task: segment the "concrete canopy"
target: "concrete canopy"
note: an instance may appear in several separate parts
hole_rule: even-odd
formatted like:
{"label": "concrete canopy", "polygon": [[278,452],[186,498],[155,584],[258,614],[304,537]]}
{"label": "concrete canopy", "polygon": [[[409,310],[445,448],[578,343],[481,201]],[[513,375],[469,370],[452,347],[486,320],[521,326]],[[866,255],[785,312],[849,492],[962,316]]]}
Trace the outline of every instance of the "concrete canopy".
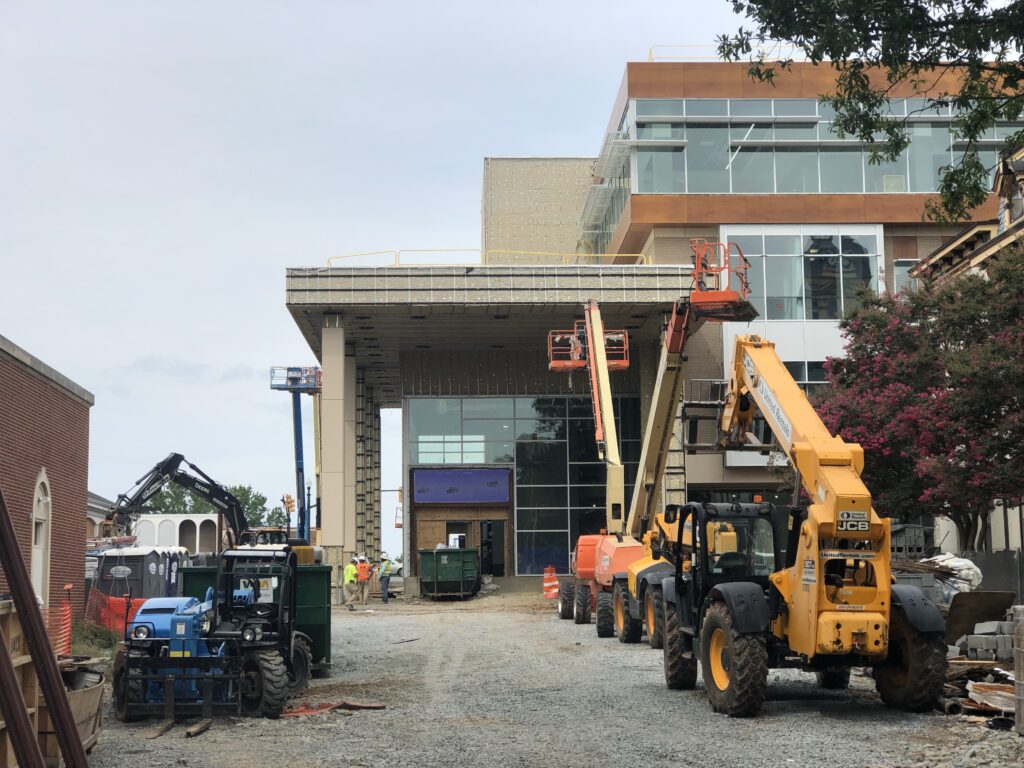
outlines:
{"label": "concrete canopy", "polygon": [[607,328],[627,328],[636,341],[655,339],[660,334],[663,314],[671,310],[674,301],[688,296],[692,283],[692,267],[680,265],[630,266],[473,266],[445,267],[299,268],[287,269],[287,306],[312,350],[322,362],[322,328],[341,324],[351,351],[383,406],[400,406],[400,355],[406,352],[545,349],[548,330],[572,327],[573,320],[582,317],[582,305],[591,298],[600,301]]}

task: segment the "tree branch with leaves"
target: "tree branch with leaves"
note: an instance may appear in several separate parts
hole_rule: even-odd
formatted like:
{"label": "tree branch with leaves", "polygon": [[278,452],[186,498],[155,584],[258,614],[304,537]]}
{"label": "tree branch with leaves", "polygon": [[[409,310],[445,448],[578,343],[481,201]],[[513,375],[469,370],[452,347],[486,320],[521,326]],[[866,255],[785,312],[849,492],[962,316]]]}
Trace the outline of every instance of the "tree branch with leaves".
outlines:
{"label": "tree branch with leaves", "polygon": [[[730,0],[735,13],[748,17],[754,26],[717,37],[719,55],[727,61],[750,61],[749,74],[757,81],[773,83],[778,72],[792,69],[795,51],[810,63],[831,66],[838,73],[834,92],[818,96],[835,110],[834,129],[839,136],[851,136],[869,145],[870,161],[876,164],[895,161],[909,144],[909,126],[916,115],[934,113],[935,108],[954,108],[959,153],[956,160],[942,170],[938,198],[928,204],[926,212],[934,221],[962,221],[988,197],[989,171],[978,154],[998,121],[1017,121],[1024,113],[1024,60],[1024,0],[996,4],[982,0],[889,0],[882,2],[848,0]],[[888,99],[897,87],[910,90],[926,104],[903,115],[891,114]],[[1024,130],[1007,137],[1005,147],[1011,150],[1024,145]]]}

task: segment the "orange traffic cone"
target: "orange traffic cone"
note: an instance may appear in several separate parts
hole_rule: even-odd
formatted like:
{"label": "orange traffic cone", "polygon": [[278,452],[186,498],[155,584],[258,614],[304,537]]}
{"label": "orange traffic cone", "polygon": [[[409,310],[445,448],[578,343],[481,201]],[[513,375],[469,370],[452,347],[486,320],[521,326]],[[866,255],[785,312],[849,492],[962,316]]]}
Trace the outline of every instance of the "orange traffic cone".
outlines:
{"label": "orange traffic cone", "polygon": [[555,566],[547,566],[544,571],[543,587],[544,597],[549,599],[553,599],[557,598],[559,590],[559,583],[555,573]]}

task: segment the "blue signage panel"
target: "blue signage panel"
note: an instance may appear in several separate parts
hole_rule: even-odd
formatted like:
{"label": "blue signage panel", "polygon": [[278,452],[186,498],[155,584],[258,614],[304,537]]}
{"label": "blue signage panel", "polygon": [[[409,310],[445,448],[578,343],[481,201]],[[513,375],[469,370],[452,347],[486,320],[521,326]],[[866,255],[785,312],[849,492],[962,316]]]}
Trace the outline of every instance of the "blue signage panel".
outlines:
{"label": "blue signage panel", "polygon": [[415,503],[461,504],[468,503],[509,503],[510,477],[510,469],[413,469],[413,499]]}

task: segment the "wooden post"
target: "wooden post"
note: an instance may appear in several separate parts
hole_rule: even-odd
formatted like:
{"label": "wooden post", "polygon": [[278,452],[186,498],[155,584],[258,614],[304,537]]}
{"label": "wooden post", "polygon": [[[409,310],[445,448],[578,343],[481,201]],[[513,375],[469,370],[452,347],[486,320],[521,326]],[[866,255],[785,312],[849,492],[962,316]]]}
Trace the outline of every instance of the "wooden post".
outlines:
{"label": "wooden post", "polygon": [[3,492],[0,490],[0,563],[4,570],[36,670],[39,683],[52,720],[62,755],[68,768],[88,768],[88,762],[67,697],[65,688],[57,666],[55,654],[51,649],[28,571],[25,566]]}

